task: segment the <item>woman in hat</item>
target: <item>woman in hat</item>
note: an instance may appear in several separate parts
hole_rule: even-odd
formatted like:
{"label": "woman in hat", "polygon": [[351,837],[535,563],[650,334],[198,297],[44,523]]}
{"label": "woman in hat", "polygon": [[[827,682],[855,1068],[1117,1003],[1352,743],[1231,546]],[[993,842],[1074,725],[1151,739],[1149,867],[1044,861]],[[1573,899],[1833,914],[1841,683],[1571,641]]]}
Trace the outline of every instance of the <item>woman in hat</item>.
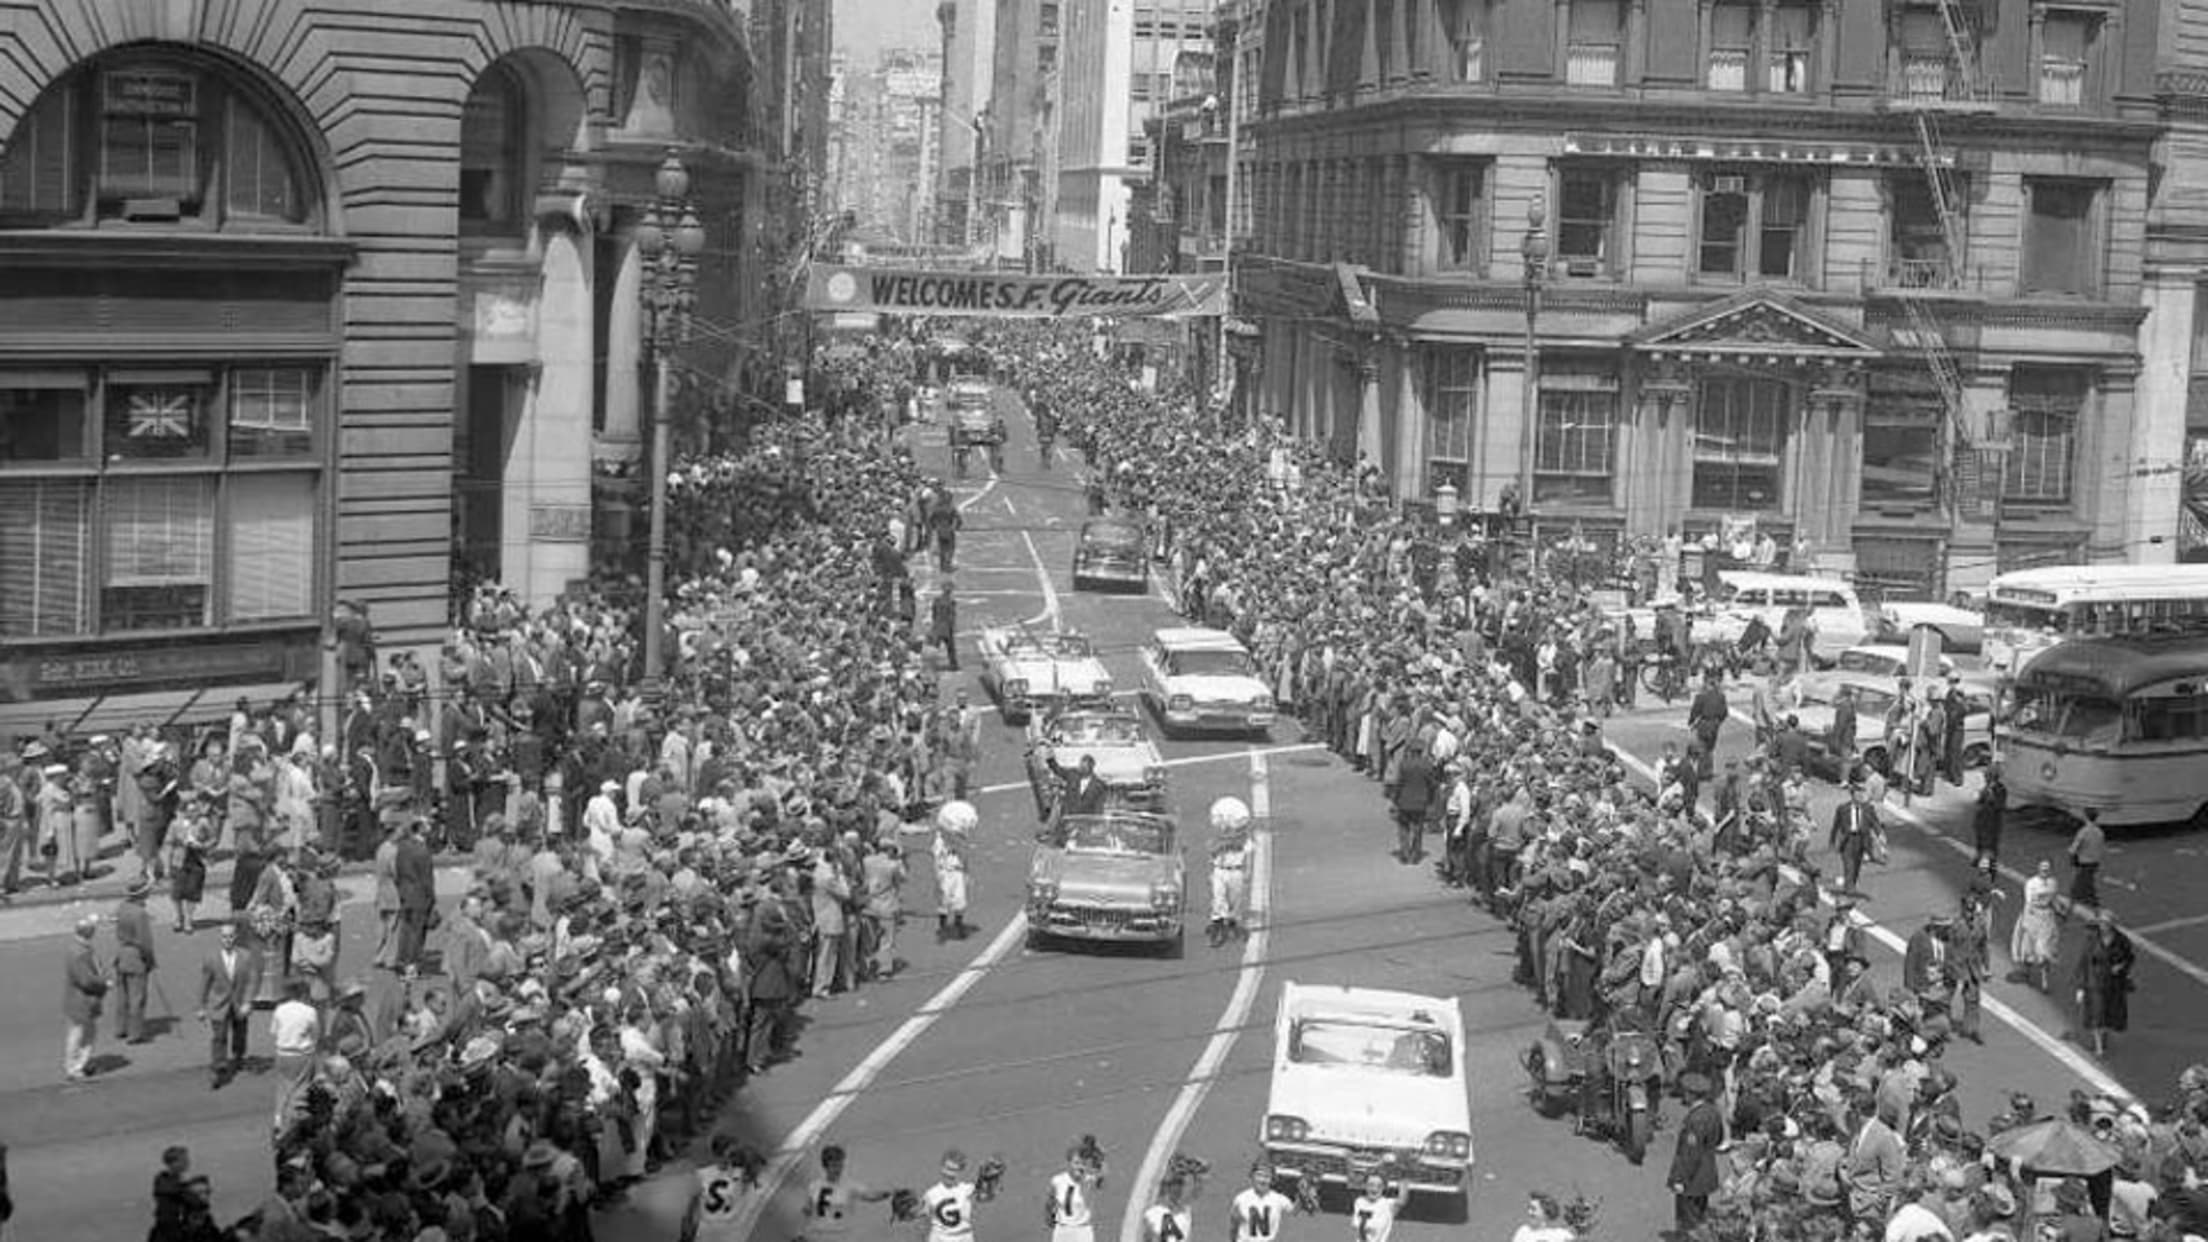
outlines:
{"label": "woman in hat", "polygon": [[2106,1057],[2108,1034],[2128,1029],[2128,996],[2133,984],[2134,949],[2128,937],[2118,929],[2106,908],[2097,908],[2094,914],[2094,929],[2078,962],[2076,1000],[2080,1008],[2080,1026],[2090,1033],[2095,1055]]}
{"label": "woman in hat", "polygon": [[175,907],[175,931],[187,934],[196,929],[196,909],[203,898],[209,856],[215,845],[219,827],[206,801],[195,792],[183,798],[178,815],[178,847],[175,864],[170,875],[172,901]]}
{"label": "woman in hat", "polygon": [[2010,979],[2028,981],[2043,992],[2049,988],[2049,974],[2059,944],[2060,924],[2056,902],[2060,885],[2053,875],[2051,860],[2041,859],[2033,875],[2025,881],[2022,908],[2012,931],[2010,953],[2015,969]]}

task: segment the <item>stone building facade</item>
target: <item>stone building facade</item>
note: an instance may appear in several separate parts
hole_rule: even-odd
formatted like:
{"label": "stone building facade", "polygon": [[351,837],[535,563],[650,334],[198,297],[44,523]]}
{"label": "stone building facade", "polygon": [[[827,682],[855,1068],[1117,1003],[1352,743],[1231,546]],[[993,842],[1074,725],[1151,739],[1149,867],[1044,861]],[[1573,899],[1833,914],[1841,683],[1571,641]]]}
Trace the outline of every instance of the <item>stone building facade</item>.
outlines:
{"label": "stone building facade", "polygon": [[2163,14],[2152,0],[1887,0],[1270,0],[1253,115],[1238,137],[1253,207],[1249,258],[1237,257],[1238,308],[1262,330],[1257,412],[1278,415],[1378,465],[1405,499],[1430,499],[1446,481],[1471,505],[1493,506],[1512,488],[1550,529],[1573,528],[1599,543],[1753,518],[1802,564],[1854,574],[1877,589],[1926,595],[1978,588],[1999,568],[2042,561],[2137,559],[2176,515],[2136,465],[2179,450],[2169,418],[2140,416],[2143,262],[2162,122],[2154,84]]}
{"label": "stone building facade", "polygon": [[[334,8],[281,0],[192,0],[155,4],[39,0],[0,8],[0,576],[0,731],[27,721],[154,721],[325,676],[335,603],[364,604],[384,645],[428,647],[445,631],[456,576],[492,577],[541,605],[588,572],[593,538],[649,432],[635,226],[670,148],[686,160],[708,245],[699,262],[699,319],[732,326],[760,318],[759,241],[777,175],[751,30],[784,6],[708,0],[375,0]],[[675,361],[686,394],[718,392],[737,362],[725,328],[702,336]]]}

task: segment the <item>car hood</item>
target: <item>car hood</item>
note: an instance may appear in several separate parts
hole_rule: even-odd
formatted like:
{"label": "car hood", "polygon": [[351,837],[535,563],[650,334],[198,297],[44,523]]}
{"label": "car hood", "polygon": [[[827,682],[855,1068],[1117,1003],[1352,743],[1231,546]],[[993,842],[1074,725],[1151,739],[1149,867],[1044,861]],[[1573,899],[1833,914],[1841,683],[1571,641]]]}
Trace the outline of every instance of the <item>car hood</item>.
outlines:
{"label": "car hood", "polygon": [[1159,761],[1154,749],[1146,745],[1062,746],[1056,747],[1055,754],[1060,765],[1070,769],[1077,767],[1082,757],[1093,757],[1099,778],[1111,783],[1139,783],[1146,779],[1149,766]]}
{"label": "car hood", "polygon": [[1291,1064],[1280,1066],[1274,1077],[1270,1112],[1298,1117],[1307,1123],[1311,1140],[1360,1146],[1419,1147],[1434,1131],[1470,1132],[1468,1106],[1446,1080],[1423,1076],[1364,1070],[1348,1066],[1306,1066]]}
{"label": "car hood", "polygon": [[1166,678],[1167,693],[1188,695],[1197,702],[1247,702],[1269,693],[1264,684],[1250,676],[1227,674],[1226,675],[1179,675]]}
{"label": "car hood", "polygon": [[1104,899],[1147,905],[1153,885],[1176,878],[1178,859],[1163,856],[1086,853],[1056,849],[1037,850],[1031,869],[1031,879],[1056,883],[1061,899]]}
{"label": "car hood", "polygon": [[1055,661],[1047,659],[1004,658],[1000,665],[1000,675],[1006,678],[1025,679],[1030,693],[1046,695],[1056,693],[1090,693],[1099,683],[1109,680],[1102,665],[1093,659]]}

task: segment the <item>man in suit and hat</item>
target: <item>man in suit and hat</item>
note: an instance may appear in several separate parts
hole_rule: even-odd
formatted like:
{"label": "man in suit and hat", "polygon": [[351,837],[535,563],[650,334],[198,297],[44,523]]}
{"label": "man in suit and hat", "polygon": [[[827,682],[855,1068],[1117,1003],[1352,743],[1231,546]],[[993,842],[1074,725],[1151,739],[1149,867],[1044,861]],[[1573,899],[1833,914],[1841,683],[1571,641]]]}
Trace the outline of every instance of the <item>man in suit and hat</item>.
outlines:
{"label": "man in suit and hat", "polygon": [[435,911],[434,858],[422,835],[422,822],[417,818],[407,822],[398,839],[394,859],[394,871],[400,906],[395,963],[402,968],[419,965],[426,936]]}
{"label": "man in suit and hat", "polygon": [[1851,776],[1848,801],[1836,808],[1827,845],[1839,854],[1843,870],[1841,891],[1853,894],[1862,891],[1858,888],[1863,861],[1871,854],[1873,835],[1882,830],[1877,812],[1867,801],[1863,786]]}
{"label": "man in suit and hat", "polygon": [[947,670],[954,673],[959,671],[956,634],[957,628],[956,604],[950,582],[946,579],[932,600],[930,607],[930,642],[943,645]]}
{"label": "man in suit and hat", "polygon": [[96,1034],[97,1022],[109,983],[97,966],[94,946],[99,920],[97,915],[85,914],[75,923],[65,969],[66,984],[64,1014],[67,1024],[64,1047],[64,1074],[68,1081],[79,1082],[87,1078]]}
{"label": "man in suit and hat", "polygon": [[222,924],[218,945],[202,962],[197,1017],[210,1028],[210,1069],[213,1089],[219,1089],[232,1079],[245,1058],[252,1001],[258,982],[259,963],[252,952],[240,944],[237,925],[233,922]]}
{"label": "man in suit and hat", "polygon": [[143,871],[129,883],[114,915],[116,942],[115,974],[122,995],[117,1015],[117,1038],[128,1045],[146,1042],[145,1011],[149,982],[157,964],[152,922],[145,902],[155,886],[151,875]]}
{"label": "man in suit and hat", "polygon": [[1719,1186],[1717,1156],[1724,1139],[1723,1121],[1712,1099],[1712,1081],[1701,1072],[1690,1072],[1680,1077],[1680,1089],[1691,1105],[1680,1123],[1679,1136],[1667,1183],[1674,1196],[1676,1238],[1684,1239],[1706,1217],[1710,1198]]}
{"label": "man in suit and hat", "polygon": [[1947,1014],[1951,1001],[1954,972],[1949,938],[1954,923],[1950,915],[1935,913],[1909,937],[1905,951],[1903,966],[1903,987],[1915,996],[1928,1013]]}

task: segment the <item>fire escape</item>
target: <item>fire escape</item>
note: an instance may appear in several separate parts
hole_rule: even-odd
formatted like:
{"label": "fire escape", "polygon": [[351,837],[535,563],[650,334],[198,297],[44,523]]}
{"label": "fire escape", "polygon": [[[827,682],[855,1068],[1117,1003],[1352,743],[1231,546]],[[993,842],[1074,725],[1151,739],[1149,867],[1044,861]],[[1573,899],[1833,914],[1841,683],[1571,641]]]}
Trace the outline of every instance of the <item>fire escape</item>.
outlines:
{"label": "fire escape", "polygon": [[1933,0],[1928,4],[1909,4],[1905,14],[1936,13],[1944,45],[1935,50],[1923,41],[1905,42],[1888,109],[1912,116],[1931,206],[1938,220],[1945,255],[1939,263],[1906,262],[1892,285],[1907,324],[1906,343],[1923,357],[1944,408],[1939,493],[1943,507],[1956,516],[1984,522],[1997,517],[2005,418],[1998,413],[1974,414],[1968,403],[1967,386],[1939,313],[1939,299],[1926,295],[1963,289],[1968,232],[1956,170],[1957,154],[1942,132],[1941,117],[1982,115],[1995,109],[1994,88],[1978,71],[1977,0]]}

